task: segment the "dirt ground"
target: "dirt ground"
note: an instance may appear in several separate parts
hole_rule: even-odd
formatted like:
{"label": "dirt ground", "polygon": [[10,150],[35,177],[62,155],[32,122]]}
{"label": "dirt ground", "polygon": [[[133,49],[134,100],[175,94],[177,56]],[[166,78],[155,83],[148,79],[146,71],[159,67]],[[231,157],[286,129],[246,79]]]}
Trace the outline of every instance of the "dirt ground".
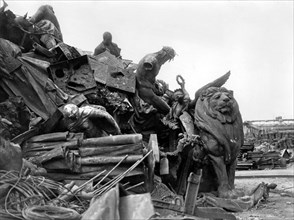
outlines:
{"label": "dirt ground", "polygon": [[282,219],[289,220],[293,220],[294,218],[294,197],[283,197],[279,194],[274,193],[270,193],[270,197],[266,203],[262,203],[257,206],[257,207],[245,212],[239,213],[236,214],[239,220],[278,220]]}
{"label": "dirt ground", "polygon": [[[282,219],[289,220],[294,220],[294,177],[289,177],[287,178],[245,178],[235,180],[235,184],[236,188],[246,189],[250,189],[262,182],[269,183],[276,183],[277,185],[276,189],[272,190],[269,195],[267,202],[258,204],[257,207],[253,208],[250,210],[240,213],[235,213],[239,220],[278,220]],[[290,169],[294,169],[293,165]]]}

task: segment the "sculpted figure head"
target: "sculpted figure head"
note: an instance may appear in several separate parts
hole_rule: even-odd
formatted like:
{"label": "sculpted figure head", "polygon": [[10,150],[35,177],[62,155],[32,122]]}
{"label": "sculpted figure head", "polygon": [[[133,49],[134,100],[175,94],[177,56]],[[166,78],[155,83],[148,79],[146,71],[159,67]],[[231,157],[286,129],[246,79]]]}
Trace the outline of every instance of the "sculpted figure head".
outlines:
{"label": "sculpted figure head", "polygon": [[105,32],[103,35],[103,43],[108,46],[109,45],[112,43],[112,36],[110,32]]}
{"label": "sculpted figure head", "polygon": [[66,119],[71,119],[73,120],[78,118],[79,116],[79,109],[76,105],[72,104],[68,104],[64,106],[63,110],[63,114]]}
{"label": "sculpted figure head", "polygon": [[182,89],[176,89],[174,92],[174,97],[175,101],[180,102],[178,103],[183,103],[184,99],[184,91],[183,93]]}
{"label": "sculpted figure head", "polygon": [[166,61],[170,61],[171,60],[175,57],[176,53],[174,49],[170,47],[166,46],[164,46],[161,50],[156,53],[156,59],[157,59],[159,64],[161,65],[165,63]]}

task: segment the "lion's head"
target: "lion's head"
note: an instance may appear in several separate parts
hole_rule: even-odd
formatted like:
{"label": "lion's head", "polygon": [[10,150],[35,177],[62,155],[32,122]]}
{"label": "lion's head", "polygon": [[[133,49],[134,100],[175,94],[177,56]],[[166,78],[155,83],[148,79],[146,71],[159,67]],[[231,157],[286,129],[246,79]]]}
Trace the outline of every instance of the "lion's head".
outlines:
{"label": "lion's head", "polygon": [[207,114],[211,117],[218,120],[222,123],[231,123],[235,121],[238,113],[239,113],[239,108],[237,103],[233,95],[233,91],[227,89],[223,87],[211,87],[202,92],[200,99],[204,104],[206,108],[206,114]]}

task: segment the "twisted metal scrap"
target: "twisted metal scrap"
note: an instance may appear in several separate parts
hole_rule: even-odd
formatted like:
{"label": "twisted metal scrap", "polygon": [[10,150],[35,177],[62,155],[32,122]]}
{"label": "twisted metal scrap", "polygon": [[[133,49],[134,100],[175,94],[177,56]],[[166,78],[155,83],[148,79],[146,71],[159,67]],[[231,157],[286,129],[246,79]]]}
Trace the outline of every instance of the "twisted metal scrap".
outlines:
{"label": "twisted metal scrap", "polygon": [[22,214],[23,209],[33,206],[40,205],[44,205],[49,203],[52,199],[56,198],[61,191],[66,188],[62,184],[46,178],[38,176],[22,176],[19,172],[15,171],[4,171],[0,170],[0,186],[4,185],[9,186],[9,190],[5,198],[4,205],[4,209],[0,210],[0,217],[8,214],[11,218],[18,219],[23,219]]}
{"label": "twisted metal scrap", "polygon": [[57,207],[45,205],[46,206],[37,206],[25,208],[22,213],[24,218],[27,220],[78,220],[81,218],[80,214],[79,214],[74,210],[62,207]]}

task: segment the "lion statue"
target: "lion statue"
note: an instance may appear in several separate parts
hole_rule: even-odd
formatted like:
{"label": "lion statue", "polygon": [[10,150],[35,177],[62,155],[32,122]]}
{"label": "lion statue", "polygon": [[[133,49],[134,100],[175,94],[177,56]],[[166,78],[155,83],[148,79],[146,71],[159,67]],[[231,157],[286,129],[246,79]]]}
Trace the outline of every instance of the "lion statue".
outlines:
{"label": "lion statue", "polygon": [[217,188],[218,196],[224,198],[234,198],[238,195],[234,190],[235,168],[236,170],[237,157],[244,140],[244,135],[243,130],[242,119],[237,102],[234,98],[233,92],[223,87],[209,87],[202,90],[196,102],[195,111],[195,123],[199,131],[199,135],[204,143],[204,147],[213,168],[217,181]]}

